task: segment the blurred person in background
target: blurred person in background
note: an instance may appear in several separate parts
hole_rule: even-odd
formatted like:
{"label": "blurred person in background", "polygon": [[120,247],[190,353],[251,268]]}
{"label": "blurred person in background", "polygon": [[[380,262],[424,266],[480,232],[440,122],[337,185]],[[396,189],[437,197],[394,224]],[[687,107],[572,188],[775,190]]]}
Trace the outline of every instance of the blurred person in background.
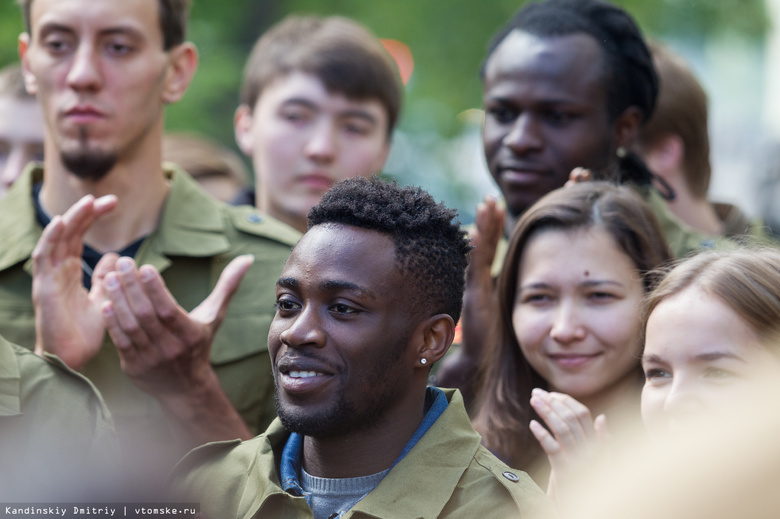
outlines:
{"label": "blurred person in background", "polygon": [[379,41],[366,28],[351,20],[340,17],[312,17],[290,16],[272,28],[258,40],[246,64],[240,104],[235,114],[235,136],[240,149],[252,159],[256,190],[236,199],[236,203],[249,204],[304,233],[307,213],[334,183],[342,179],[359,176],[368,177],[381,172],[389,153],[392,134],[400,113],[403,91],[395,63]]}
{"label": "blurred person in background", "polygon": [[218,200],[228,203],[232,202],[239,194],[243,190],[247,189],[250,184],[249,175],[241,158],[235,152],[215,141],[205,137],[182,133],[170,134],[163,136],[163,160],[174,163],[190,174],[197,181],[201,187]]}
{"label": "blurred person in background", "polygon": [[760,226],[751,221],[738,207],[729,204],[710,202],[707,197],[711,178],[710,147],[708,128],[708,103],[707,94],[685,61],[659,42],[653,42],[649,45],[659,77],[659,94],[653,116],[640,128],[635,148],[652,172],[662,178],[675,192],[675,199],[666,201],[673,213],[688,226],[707,236],[737,236],[760,231]]}
{"label": "blurred person in background", "polygon": [[12,64],[0,69],[0,198],[2,198],[29,162],[43,160],[44,121],[41,110],[34,96],[27,93],[20,65]]}

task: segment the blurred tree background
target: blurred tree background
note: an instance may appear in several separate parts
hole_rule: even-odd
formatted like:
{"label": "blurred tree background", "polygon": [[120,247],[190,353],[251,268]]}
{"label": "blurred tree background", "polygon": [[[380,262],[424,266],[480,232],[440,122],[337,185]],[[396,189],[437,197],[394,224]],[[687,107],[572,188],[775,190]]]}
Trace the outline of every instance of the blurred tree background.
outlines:
{"label": "blurred tree background", "polygon": [[[234,148],[232,123],[244,61],[256,39],[270,26],[291,12],[325,15],[338,14],[354,18],[369,27],[378,37],[398,40],[410,47],[414,60],[414,72],[407,87],[404,112],[399,126],[404,134],[424,137],[416,140],[435,146],[463,132],[464,125],[477,126],[479,116],[457,117],[465,111],[480,107],[481,89],[477,73],[489,39],[524,2],[516,0],[234,0],[194,0],[188,37],[199,46],[201,62],[193,84],[182,102],[168,110],[167,129],[196,132],[211,136]],[[662,37],[685,37],[689,40],[704,40],[724,35],[731,35],[750,40],[761,40],[766,33],[768,23],[763,0],[617,0],[634,15],[646,34]],[[0,0],[0,66],[16,60],[16,40],[23,27],[19,8],[14,0]],[[471,204],[474,198],[467,186],[454,181],[440,197],[457,198],[452,204],[459,206]],[[449,167],[439,167],[446,183]],[[430,163],[434,167],[438,159],[434,156]],[[417,168],[425,168],[415,157]]]}

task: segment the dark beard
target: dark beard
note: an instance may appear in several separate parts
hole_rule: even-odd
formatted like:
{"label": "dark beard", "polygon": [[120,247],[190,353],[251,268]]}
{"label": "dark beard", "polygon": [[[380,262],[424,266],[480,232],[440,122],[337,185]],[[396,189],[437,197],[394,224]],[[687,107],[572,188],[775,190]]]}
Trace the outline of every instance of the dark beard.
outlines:
{"label": "dark beard", "polygon": [[301,415],[290,413],[283,406],[279,405],[278,390],[275,394],[277,406],[277,413],[284,427],[289,431],[316,438],[336,437],[348,433],[353,433],[376,426],[378,420],[384,412],[393,402],[393,395],[389,393],[374,395],[366,409],[358,412],[352,403],[348,402],[343,394],[333,406],[316,413]]}
{"label": "dark beard", "polygon": [[85,129],[82,129],[81,134],[82,146],[80,150],[69,152],[61,151],[61,158],[62,162],[67,169],[77,177],[83,180],[93,181],[97,181],[103,178],[115,165],[118,158],[116,153],[89,150],[86,145],[87,133]]}
{"label": "dark beard", "polygon": [[354,408],[344,400],[343,395],[338,401],[333,408],[328,409],[323,412],[311,415],[298,416],[292,413],[287,413],[285,408],[280,404],[279,400],[278,391],[275,392],[277,414],[284,427],[289,431],[298,433],[302,435],[314,437],[325,437],[334,436],[340,434],[345,423],[345,420],[354,415]]}
{"label": "dark beard", "polygon": [[[284,427],[289,431],[316,438],[334,437],[376,427],[379,420],[388,408],[396,401],[395,386],[381,383],[388,370],[388,366],[398,365],[411,337],[407,333],[396,341],[395,345],[377,356],[373,365],[366,367],[366,371],[371,374],[371,379],[379,381],[371,390],[371,398],[362,402],[362,409],[355,408],[354,395],[339,394],[336,402],[331,406],[308,413],[292,413],[280,403],[278,388],[275,392],[277,414]],[[311,356],[309,352],[304,350],[300,353],[304,356]]]}

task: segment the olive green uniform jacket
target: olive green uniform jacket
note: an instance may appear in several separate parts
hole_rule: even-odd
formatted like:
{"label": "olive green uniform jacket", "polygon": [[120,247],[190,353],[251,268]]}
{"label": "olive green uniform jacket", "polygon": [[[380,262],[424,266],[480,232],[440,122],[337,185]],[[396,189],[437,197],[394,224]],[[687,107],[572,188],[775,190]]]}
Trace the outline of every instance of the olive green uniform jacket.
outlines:
{"label": "olive green uniform jacket", "polygon": [[47,502],[65,499],[91,499],[107,497],[103,492],[113,491],[111,484],[117,481],[113,476],[118,460],[118,448],[110,414],[99,394],[88,380],[70,369],[54,356],[38,357],[28,350],[12,344],[0,336],[0,502],[40,501]]}
{"label": "olive green uniform jacket", "polygon": [[[292,247],[300,236],[297,231],[248,207],[232,207],[211,198],[184,171],[165,165],[170,188],[158,228],[144,240],[135,258],[138,264],[151,264],[159,270],[168,288],[180,305],[190,311],[210,293],[224,267],[236,256],[249,253],[255,255],[255,261],[231,302],[225,319],[215,338],[211,352],[211,362],[226,394],[254,434],[263,430],[275,417],[274,391],[267,345],[269,326],[274,314],[275,284]],[[116,349],[107,333],[101,352],[81,371],[99,388],[114,417],[121,446],[132,453],[127,462],[141,467],[156,466],[154,471],[163,478],[178,459],[191,447],[177,444],[174,430],[155,399],[136,388],[122,372]],[[32,267],[31,254],[42,232],[35,217],[31,193],[33,183],[43,180],[42,168],[28,168],[0,204],[0,321],[0,335],[27,348],[33,348],[35,339],[34,312],[31,299]]]}
{"label": "olive green uniform jacket", "polygon": [[[508,468],[481,445],[481,438],[472,428],[459,392],[451,389],[443,389],[450,403],[445,411],[412,449],[387,475],[378,486],[346,513],[345,518],[435,518],[439,517],[473,519],[524,517],[547,511],[549,504],[546,496],[525,473]],[[304,497],[296,497],[282,490],[279,475],[282,451],[289,435],[277,419],[265,433],[249,441],[217,442],[195,449],[178,464],[171,477],[173,499],[200,501],[203,517],[208,519],[291,518],[313,518]]]}

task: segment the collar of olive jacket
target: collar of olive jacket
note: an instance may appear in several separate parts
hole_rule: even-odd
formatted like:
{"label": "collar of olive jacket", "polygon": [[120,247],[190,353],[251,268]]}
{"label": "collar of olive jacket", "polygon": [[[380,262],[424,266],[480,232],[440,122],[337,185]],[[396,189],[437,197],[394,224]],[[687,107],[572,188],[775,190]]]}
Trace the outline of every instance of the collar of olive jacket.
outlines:
{"label": "collar of olive jacket", "polygon": [[[231,246],[224,233],[227,226],[225,204],[213,199],[187,174],[172,164],[164,162],[164,173],[171,183],[160,223],[157,228],[145,241],[138,253],[138,258],[162,271],[171,264],[168,256],[209,257],[227,252]],[[30,164],[0,204],[0,243],[5,244],[0,253],[0,271],[25,260],[25,270],[32,272],[31,254],[43,230],[36,220],[34,207],[31,198],[33,184],[43,181],[44,171],[40,165]],[[242,231],[264,236],[293,246],[301,234],[297,231],[260,213],[250,206],[231,210],[232,225]]]}
{"label": "collar of olive jacket", "polygon": [[[443,389],[449,403],[444,412],[410,452],[387,475],[377,487],[347,512],[346,517],[397,517],[401,510],[404,517],[439,517],[463,483],[463,475],[477,463],[493,474],[496,485],[486,485],[484,480],[469,480],[466,485],[480,484],[484,490],[479,507],[492,509],[508,503],[495,501],[501,499],[513,502],[518,511],[547,505],[546,496],[523,474],[519,476],[490,454],[480,455],[481,437],[472,428],[460,394],[457,390]],[[207,518],[209,507],[225,513],[225,507],[230,507],[229,515],[244,518],[264,517],[272,510],[284,510],[287,517],[311,517],[305,498],[288,494],[282,488],[279,476],[280,457],[289,434],[277,418],[262,436],[243,442],[238,440],[212,443],[193,450],[174,469],[171,479],[176,500],[195,492],[203,504],[201,510]],[[470,503],[461,503],[467,508]]]}

